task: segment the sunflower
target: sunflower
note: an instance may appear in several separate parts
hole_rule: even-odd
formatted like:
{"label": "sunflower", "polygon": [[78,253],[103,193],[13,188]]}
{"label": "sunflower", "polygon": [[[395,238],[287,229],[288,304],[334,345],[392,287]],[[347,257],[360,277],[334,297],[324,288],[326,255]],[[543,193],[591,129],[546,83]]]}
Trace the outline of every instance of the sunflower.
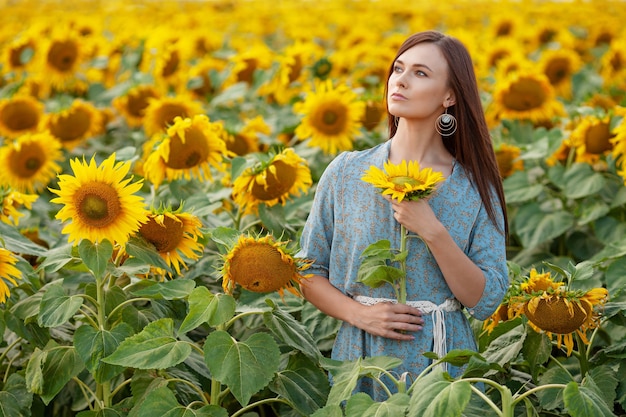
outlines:
{"label": "sunflower", "polygon": [[44,112],[44,104],[35,98],[25,95],[22,95],[0,100],[0,135],[10,138],[14,138],[23,134],[37,131],[43,118]]}
{"label": "sunflower", "polygon": [[82,163],[78,158],[69,161],[74,175],[63,174],[59,175],[59,189],[49,189],[52,193],[59,195],[50,202],[64,205],[55,216],[63,222],[70,220],[72,221],[63,228],[62,233],[69,234],[69,242],[76,244],[84,238],[96,243],[105,239],[123,246],[128,240],[129,236],[138,230],[141,224],[147,220],[144,207],[143,198],[134,194],[142,188],[142,180],[131,183],[132,178],[125,179],[130,167],[130,162],[121,162],[115,163],[115,152],[98,166],[95,161],[95,155],[88,164],[83,158]]}
{"label": "sunflower", "polygon": [[187,88],[192,95],[197,99],[204,100],[216,94],[218,86],[210,74],[216,74],[224,70],[227,61],[210,56],[204,58],[200,61],[192,66],[188,72]]}
{"label": "sunflower", "polygon": [[297,296],[302,296],[298,287],[309,275],[301,274],[312,265],[309,261],[294,257],[292,251],[287,247],[288,243],[276,240],[271,234],[264,237],[257,237],[240,235],[237,242],[223,258],[223,264],[221,271],[223,278],[222,286],[226,294],[232,294],[237,285],[252,292],[265,293],[276,291],[283,297],[285,290]]}
{"label": "sunflower", "polygon": [[202,223],[197,217],[189,213],[182,212],[182,207],[174,212],[170,209],[153,210],[147,213],[147,222],[141,225],[138,231],[139,235],[154,246],[156,250],[169,266],[173,266],[179,276],[181,273],[181,265],[184,269],[188,269],[184,258],[195,260],[199,259],[202,255],[203,251],[203,246],[198,240],[202,235],[201,231]]}
{"label": "sunflower", "polygon": [[367,99],[365,101],[365,110],[361,122],[364,128],[369,131],[372,131],[376,129],[387,116],[385,105],[379,100]]}
{"label": "sunflower", "polygon": [[600,74],[607,84],[610,82],[613,85],[619,85],[626,81],[626,54],[625,50],[626,46],[626,39],[620,39],[615,39],[610,45],[608,50],[604,53],[600,59]]}
{"label": "sunflower", "polygon": [[334,154],[340,151],[353,149],[353,138],[358,134],[365,108],[365,103],[357,98],[357,94],[346,85],[340,85],[334,89],[331,80],[316,82],[316,90],[307,94],[305,100],[294,105],[294,111],[304,116],[294,133],[301,139],[310,139],[309,145],[321,148],[326,154]]}
{"label": "sunflower", "polygon": [[42,67],[44,73],[47,74],[46,78],[48,83],[55,89],[59,91],[70,91],[76,88],[81,82],[77,76],[81,65],[85,57],[83,47],[84,43],[79,34],[67,27],[60,27],[49,35],[49,39],[44,45],[42,49],[41,59],[44,61]]}
{"label": "sunflower", "polygon": [[69,107],[56,112],[47,114],[45,120],[45,125],[51,134],[67,149],[72,149],[84,141],[99,134],[102,130],[102,113],[91,102],[80,99],[74,99]]}
{"label": "sunflower", "polygon": [[156,88],[150,85],[139,85],[130,89],[123,95],[117,97],[112,100],[112,105],[124,118],[128,126],[134,128],[142,126],[145,114],[145,111],[149,104],[149,100],[159,98],[161,95]]}
{"label": "sunflower", "polygon": [[394,164],[389,161],[384,163],[384,170],[372,165],[361,179],[379,189],[383,195],[389,195],[394,199],[401,201],[405,199],[410,200],[418,200],[426,197],[433,193],[436,189],[438,184],[446,178],[440,172],[434,171],[429,166],[421,169],[417,161],[408,161],[403,160],[400,164]]}
{"label": "sunflower", "polygon": [[494,101],[490,109],[490,115],[497,121],[504,119],[529,121],[537,125],[549,122],[554,118],[565,114],[564,107],[555,97],[555,91],[546,75],[527,71],[516,71],[508,75],[504,80],[497,83],[494,87]]}
{"label": "sunflower", "polygon": [[0,183],[7,184],[17,191],[24,192],[39,192],[61,171],[60,163],[64,157],[61,151],[61,144],[47,132],[22,135],[13,142],[0,147],[0,164],[5,167],[0,173]]}
{"label": "sunflower", "polygon": [[542,72],[547,76],[557,95],[569,100],[572,96],[572,80],[574,75],[582,66],[582,61],[580,57],[575,51],[566,49],[559,49],[557,50],[548,50],[542,53],[539,63]]}
{"label": "sunflower", "polygon": [[156,141],[153,146],[153,151],[147,156],[143,168],[145,178],[151,182],[157,187],[162,183],[164,179],[173,180],[181,178],[190,179],[194,177],[200,180],[212,179],[211,167],[221,170],[224,156],[229,155],[223,138],[225,134],[221,123],[211,122],[206,115],[199,114],[190,118],[174,117],[174,124],[167,129],[167,134],[160,138],[155,135]]}
{"label": "sunflower", "polygon": [[601,157],[609,154],[613,147],[612,139],[616,136],[611,132],[609,115],[601,117],[593,115],[587,115],[580,121],[572,132],[569,139],[570,145],[576,149],[576,162],[586,162],[592,164],[598,161]]}
{"label": "sunflower", "polygon": [[299,196],[310,188],[312,181],[311,173],[307,162],[302,158],[291,148],[284,148],[279,153],[269,152],[269,158],[253,167],[248,168],[238,177],[233,182],[233,198],[236,204],[246,213],[255,213],[261,203],[270,207],[279,203],[283,206],[291,196]]}
{"label": "sunflower", "polygon": [[10,283],[14,286],[17,285],[16,280],[21,279],[21,273],[15,266],[18,260],[9,250],[0,247],[0,303],[5,303],[10,294],[8,283]]}
{"label": "sunflower", "polygon": [[15,72],[17,74],[15,75],[24,73],[33,62],[33,57],[37,49],[36,38],[32,35],[28,35],[14,38],[11,42],[4,46],[2,53],[2,66],[5,71]]}
{"label": "sunflower", "polygon": [[612,131],[614,135],[611,140],[612,146],[613,144],[612,154],[618,165],[618,174],[624,178],[624,182],[626,185],[626,164],[624,164],[624,158],[626,155],[626,107],[617,106],[614,114],[623,118],[620,122]]}
{"label": "sunflower", "polygon": [[4,222],[4,223],[17,226],[19,223],[19,218],[23,216],[23,213],[18,210],[23,206],[23,207],[29,210],[32,208],[32,204],[36,201],[39,196],[35,194],[25,194],[18,191],[11,190],[11,189],[4,186],[0,186],[0,197],[2,197],[0,209],[0,221]]}
{"label": "sunflower", "polygon": [[271,131],[269,125],[264,120],[262,116],[258,116],[252,119],[246,120],[245,125],[237,132],[226,136],[226,145],[229,151],[240,156],[260,151],[260,144],[259,135],[269,135]]}
{"label": "sunflower", "polygon": [[145,109],[145,114],[143,122],[143,126],[147,137],[150,138],[156,134],[165,132],[169,126],[173,124],[176,117],[185,118],[190,118],[196,115],[203,114],[204,111],[201,103],[190,98],[184,95],[156,98],[148,98],[148,105]]}
{"label": "sunflower", "polygon": [[519,159],[522,150],[516,146],[503,143],[497,147],[495,153],[497,162],[501,177],[506,178],[513,174],[514,172],[523,170],[524,166],[523,160]]}
{"label": "sunflower", "polygon": [[489,319],[483,324],[484,328],[490,331],[500,322],[524,315],[528,318],[528,323],[532,329],[539,333],[543,332],[552,339],[555,334],[557,339],[557,347],[565,346],[567,355],[571,355],[573,348],[573,335],[577,334],[584,344],[590,344],[585,334],[588,330],[599,326],[600,313],[593,308],[607,303],[608,291],[604,288],[594,288],[588,291],[568,289],[565,282],[557,281],[552,277],[550,272],[539,273],[533,268],[530,272],[529,277],[512,285],[503,303]]}

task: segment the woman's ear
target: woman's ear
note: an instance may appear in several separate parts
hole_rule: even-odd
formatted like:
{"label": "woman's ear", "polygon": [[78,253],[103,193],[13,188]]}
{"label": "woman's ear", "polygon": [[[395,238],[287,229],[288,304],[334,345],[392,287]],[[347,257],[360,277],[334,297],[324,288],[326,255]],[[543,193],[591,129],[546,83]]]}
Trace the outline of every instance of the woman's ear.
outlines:
{"label": "woman's ear", "polygon": [[456,101],[454,93],[451,91],[450,90],[444,101],[444,107],[447,107],[445,108],[452,106],[456,104]]}

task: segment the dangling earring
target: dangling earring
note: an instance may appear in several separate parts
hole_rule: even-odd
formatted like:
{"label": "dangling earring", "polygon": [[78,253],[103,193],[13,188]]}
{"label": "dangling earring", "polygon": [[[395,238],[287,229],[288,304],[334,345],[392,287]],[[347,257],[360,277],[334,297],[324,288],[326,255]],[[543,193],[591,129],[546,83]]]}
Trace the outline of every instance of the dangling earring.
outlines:
{"label": "dangling earring", "polygon": [[395,127],[398,127],[399,117],[395,116],[394,117],[394,123]]}
{"label": "dangling earring", "polygon": [[437,119],[435,124],[435,128],[438,133],[443,136],[449,136],[453,135],[456,131],[457,127],[457,121],[455,117],[447,112],[448,108],[445,108],[445,113],[440,115]]}

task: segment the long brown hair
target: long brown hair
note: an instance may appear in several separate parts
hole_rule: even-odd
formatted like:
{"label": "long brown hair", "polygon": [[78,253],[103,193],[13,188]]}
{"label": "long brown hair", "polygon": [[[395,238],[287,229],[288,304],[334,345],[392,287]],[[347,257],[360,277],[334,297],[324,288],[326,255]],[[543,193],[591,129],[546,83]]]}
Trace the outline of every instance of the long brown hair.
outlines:
{"label": "long brown hair", "polygon": [[[471,58],[466,48],[459,40],[436,31],[424,31],[412,35],[403,42],[390,66],[387,80],[391,76],[396,59],[407,50],[420,43],[427,42],[432,43],[439,47],[448,64],[448,85],[454,91],[456,103],[447,109],[457,120],[457,130],[452,136],[442,137],[446,148],[464,168],[469,174],[471,180],[475,185],[486,208],[489,218],[497,225],[494,199],[491,190],[495,190],[504,218],[505,236],[508,236],[508,223],[505,199],[501,177],[499,171],[491,138],[484,115],[472,62]],[[388,125],[390,138],[395,135],[397,128],[395,121],[395,117],[388,112]],[[386,101],[388,90],[388,83],[386,83],[384,96]]]}

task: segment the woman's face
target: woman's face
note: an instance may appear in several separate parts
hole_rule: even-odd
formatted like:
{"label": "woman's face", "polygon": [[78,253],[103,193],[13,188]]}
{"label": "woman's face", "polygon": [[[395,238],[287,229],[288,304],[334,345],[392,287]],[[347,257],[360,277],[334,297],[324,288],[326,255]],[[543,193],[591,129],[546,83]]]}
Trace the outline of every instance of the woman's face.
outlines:
{"label": "woman's face", "polygon": [[399,56],[394,64],[392,73],[388,81],[388,109],[392,115],[409,119],[423,119],[436,118],[442,111],[444,103],[448,106],[453,104],[453,94],[447,83],[448,77],[448,65],[440,50],[434,43],[420,43],[409,49]]}

